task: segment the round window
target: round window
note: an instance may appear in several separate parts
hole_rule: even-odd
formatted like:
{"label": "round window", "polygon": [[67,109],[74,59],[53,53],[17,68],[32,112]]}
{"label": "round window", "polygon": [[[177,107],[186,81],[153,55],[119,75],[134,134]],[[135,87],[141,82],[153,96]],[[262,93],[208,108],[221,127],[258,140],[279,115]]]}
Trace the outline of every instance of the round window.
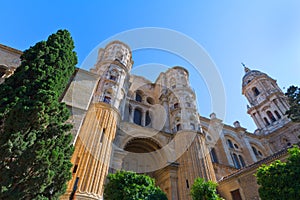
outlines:
{"label": "round window", "polygon": [[154,104],[154,100],[150,97],[147,97],[147,100],[146,100],[148,104],[154,105],[152,104]]}

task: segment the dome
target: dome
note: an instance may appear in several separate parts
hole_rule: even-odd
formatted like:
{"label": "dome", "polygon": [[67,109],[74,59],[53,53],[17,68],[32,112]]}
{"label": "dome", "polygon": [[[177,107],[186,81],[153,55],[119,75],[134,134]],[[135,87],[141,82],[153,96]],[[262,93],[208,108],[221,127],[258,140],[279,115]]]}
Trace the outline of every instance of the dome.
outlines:
{"label": "dome", "polygon": [[132,53],[130,47],[126,44],[120,41],[116,40],[117,41],[113,41],[106,45],[106,46],[104,49],[100,48],[98,52],[98,62],[107,63],[118,61],[116,64],[118,64],[118,62],[123,65],[124,67],[125,65],[125,69],[130,70],[132,66],[133,62],[132,57]]}
{"label": "dome", "polygon": [[262,76],[267,76],[266,74],[261,72],[257,70],[251,70],[247,67],[244,66],[245,74],[242,80],[242,87],[244,87],[254,79],[254,78]]}

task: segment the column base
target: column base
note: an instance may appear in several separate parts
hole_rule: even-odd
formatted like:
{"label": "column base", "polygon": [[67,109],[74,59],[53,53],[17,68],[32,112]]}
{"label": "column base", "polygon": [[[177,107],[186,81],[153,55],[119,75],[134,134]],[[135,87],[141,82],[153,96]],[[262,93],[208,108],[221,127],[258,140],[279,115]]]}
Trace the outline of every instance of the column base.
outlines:
{"label": "column base", "polygon": [[[79,192],[77,191],[74,196],[72,200],[103,200],[103,197],[101,196],[97,196],[99,195],[85,193]],[[60,197],[60,200],[70,200],[70,198],[71,192],[68,192],[66,193]]]}

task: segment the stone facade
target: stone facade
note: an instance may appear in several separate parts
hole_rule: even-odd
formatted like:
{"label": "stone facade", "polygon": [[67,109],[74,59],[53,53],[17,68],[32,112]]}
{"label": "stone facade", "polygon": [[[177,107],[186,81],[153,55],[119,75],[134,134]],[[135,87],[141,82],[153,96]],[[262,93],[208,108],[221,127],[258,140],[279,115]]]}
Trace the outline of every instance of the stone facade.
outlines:
{"label": "stone facade", "polygon": [[[151,176],[167,195],[169,200],[190,200],[190,189],[196,177],[202,177],[219,183],[218,192],[225,198],[229,200],[250,199],[259,199],[258,188],[254,174],[259,166],[263,163],[267,164],[276,159],[285,160],[287,156],[285,148],[299,142],[300,128],[299,124],[291,122],[284,114],[289,107],[287,100],[274,79],[262,72],[245,67],[245,75],[242,80],[242,94],[249,100],[248,113],[253,119],[257,126],[257,130],[253,133],[248,132],[237,120],[232,126],[225,124],[213,113],[208,117],[201,116],[196,105],[196,96],[189,83],[189,72],[181,66],[175,66],[160,74],[154,83],[141,76],[136,76],[130,73],[133,63],[130,47],[119,41],[114,41],[98,51],[98,58],[93,69],[89,72],[81,69],[76,70],[62,99],[73,113],[69,121],[75,125],[73,130],[75,151],[71,160],[74,165],[72,170],[73,178],[68,184],[67,192],[61,199],[69,199],[71,195],[76,199],[101,199],[107,174],[122,169],[145,173]],[[2,81],[11,75],[20,63],[21,52],[0,44],[0,71],[2,68]]]}
{"label": "stone facade", "polygon": [[240,199],[251,200],[261,199],[259,197],[258,188],[260,187],[257,185],[255,176],[252,174],[255,174],[259,166],[263,164],[267,165],[276,160],[286,161],[287,157],[288,157],[287,150],[288,149],[284,149],[276,153],[271,156],[265,158],[246,167],[228,175],[224,177],[220,180],[219,181],[218,191],[222,197],[223,197],[227,200],[233,200],[237,199],[238,200],[239,198],[235,196],[235,199],[233,193],[237,193],[240,194]]}
{"label": "stone facade", "polygon": [[7,78],[13,74],[15,70],[20,64],[20,57],[22,54],[22,52],[16,49],[0,44],[0,85],[3,81],[4,83],[5,78]]}

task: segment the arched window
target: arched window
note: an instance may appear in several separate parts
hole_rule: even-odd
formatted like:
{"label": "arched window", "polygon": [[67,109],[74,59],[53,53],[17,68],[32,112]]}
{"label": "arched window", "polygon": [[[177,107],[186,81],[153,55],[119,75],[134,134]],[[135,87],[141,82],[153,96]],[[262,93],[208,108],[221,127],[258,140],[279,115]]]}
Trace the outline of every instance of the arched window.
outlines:
{"label": "arched window", "polygon": [[139,125],[143,125],[141,124],[142,122],[141,117],[142,119],[142,114],[141,110],[137,109],[135,109],[134,112],[134,123]]}
{"label": "arched window", "polygon": [[281,119],[281,115],[279,114],[277,110],[274,111],[274,112],[278,119]]}
{"label": "arched window", "polygon": [[141,94],[137,93],[136,94],[135,100],[138,102],[142,102],[142,98]]}
{"label": "arched window", "polygon": [[256,157],[257,155],[258,157],[258,152],[256,148],[253,146],[252,145],[252,149]]}
{"label": "arched window", "polygon": [[146,117],[145,126],[148,126],[151,122],[151,118],[148,110],[146,113]]}
{"label": "arched window", "polygon": [[176,130],[179,131],[181,130],[181,124],[177,124],[176,126]]}
{"label": "arched window", "polygon": [[186,181],[186,187],[189,188],[189,182],[187,178]]}
{"label": "arched window", "polygon": [[227,141],[229,148],[234,148],[232,141],[229,139],[227,139]]}
{"label": "arched window", "polygon": [[234,148],[237,149],[239,149],[239,146],[236,144],[234,144]]}
{"label": "arched window", "polygon": [[258,96],[260,94],[259,90],[255,87],[252,88],[252,89],[254,96]]}
{"label": "arched window", "polygon": [[104,103],[110,104],[111,102],[111,97],[107,96],[105,96],[103,100]]}
{"label": "arched window", "polygon": [[266,117],[262,118],[264,119],[266,125],[269,126],[270,124],[267,118]]}
{"label": "arched window", "polygon": [[245,162],[242,156],[240,155],[238,155],[240,162],[241,166],[244,167],[246,166]]}
{"label": "arched window", "polygon": [[238,157],[235,153],[232,153],[232,157],[234,164],[234,166],[238,169],[242,168],[241,167]]}
{"label": "arched window", "polygon": [[103,143],[103,141],[106,129],[104,128],[103,127],[102,133],[100,139],[100,143]]}
{"label": "arched window", "polygon": [[272,111],[268,111],[266,112],[269,118],[272,122],[275,122],[276,120],[272,113],[270,112]]}
{"label": "arched window", "polygon": [[154,104],[154,100],[150,97],[146,97],[148,98],[146,100],[148,104],[153,105]]}
{"label": "arched window", "polygon": [[212,148],[210,153],[212,162],[217,163],[218,163],[218,160],[216,152],[214,148]]}
{"label": "arched window", "polygon": [[256,157],[262,157],[263,156],[260,150],[259,151],[256,147],[252,146],[251,146],[254,153]]}
{"label": "arched window", "polygon": [[179,107],[179,103],[175,103],[174,105],[174,109],[180,108]]}
{"label": "arched window", "polygon": [[110,80],[117,81],[119,77],[119,72],[115,69],[111,69],[109,73],[109,76],[108,77]]}
{"label": "arched window", "polygon": [[115,81],[117,81],[117,76],[113,75],[110,75],[109,79]]}
{"label": "arched window", "polygon": [[230,154],[231,157],[235,168],[240,169],[240,168],[245,166],[245,162],[243,158],[240,154],[242,154],[242,151],[236,143],[236,142],[230,139],[227,139],[227,144],[229,148]]}

